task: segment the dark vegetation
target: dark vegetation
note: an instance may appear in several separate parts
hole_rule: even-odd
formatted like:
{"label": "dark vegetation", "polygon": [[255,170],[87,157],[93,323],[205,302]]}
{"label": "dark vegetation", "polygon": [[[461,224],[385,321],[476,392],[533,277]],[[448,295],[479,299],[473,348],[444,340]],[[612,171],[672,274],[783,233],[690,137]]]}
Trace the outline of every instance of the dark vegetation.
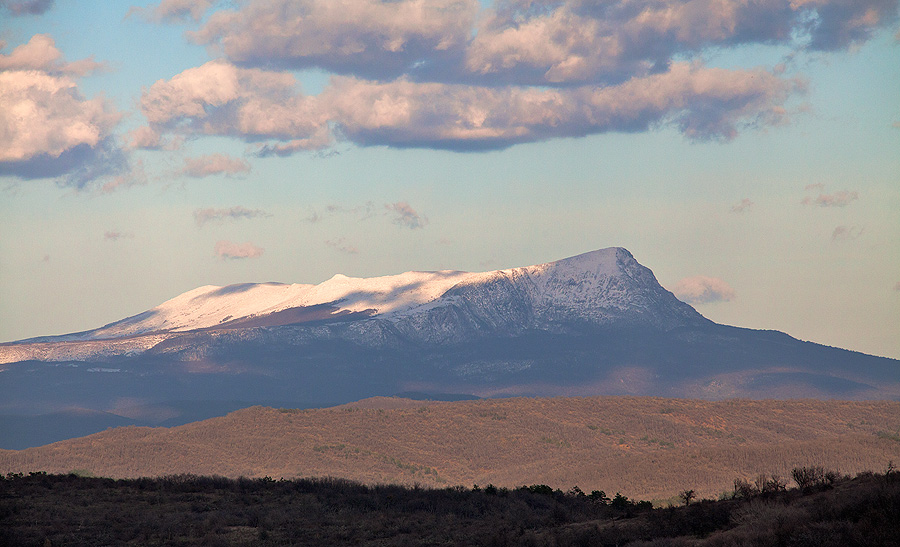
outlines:
{"label": "dark vegetation", "polygon": [[565,492],[542,484],[509,489],[492,486],[431,489],[393,485],[370,486],[335,478],[280,480],[178,475],[156,478],[124,479],[94,478],[76,474],[12,473],[0,478],[0,544],[9,545],[552,545],[560,547],[586,545],[680,546],[684,545],[879,546],[895,545],[900,535],[900,475],[890,463],[885,473],[862,473],[853,478],[816,467],[796,468],[792,474],[799,486],[788,488],[782,478],[763,475],[753,482],[735,480],[735,489],[718,500],[697,499],[689,489],[681,493],[682,505],[655,509],[649,502],[631,500],[620,494],[611,497],[600,491],[586,493],[575,487]]}

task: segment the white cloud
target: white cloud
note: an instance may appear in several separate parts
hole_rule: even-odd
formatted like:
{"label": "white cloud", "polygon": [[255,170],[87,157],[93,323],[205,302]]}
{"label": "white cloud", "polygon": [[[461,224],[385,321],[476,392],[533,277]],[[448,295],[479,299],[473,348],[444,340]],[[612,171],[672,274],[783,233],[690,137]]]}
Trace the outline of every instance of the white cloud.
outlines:
{"label": "white cloud", "polygon": [[64,62],[51,37],[44,35],[35,35],[28,42],[16,48],[8,55],[0,54],[0,133],[3,137],[3,144],[0,148],[0,175],[12,175],[21,179],[56,178],[60,184],[81,189],[100,186],[122,186],[116,179],[131,179],[140,176],[112,133],[122,116],[102,97],[87,99],[81,95],[75,78],[97,68],[99,64],[89,59],[70,63]]}
{"label": "white cloud", "polygon": [[65,75],[82,76],[104,67],[103,64],[95,62],[92,58],[84,59],[73,62],[64,62],[62,52],[55,46],[55,42],[52,37],[46,34],[36,34],[28,42],[17,47],[9,54],[0,54],[0,71],[39,71],[55,75]]}
{"label": "white cloud", "polygon": [[240,244],[225,240],[220,240],[215,244],[214,251],[215,256],[223,260],[230,259],[236,259],[259,258],[265,250],[249,242]]}
{"label": "white cloud", "polygon": [[195,221],[198,226],[202,226],[209,222],[214,221],[233,220],[248,219],[272,216],[268,213],[259,209],[249,209],[242,206],[235,206],[227,209],[207,208],[195,210],[193,214]]}
{"label": "white cloud", "polygon": [[190,177],[199,178],[219,174],[232,175],[250,172],[251,167],[247,161],[222,154],[213,154],[194,158],[186,158],[183,168],[179,172]]}
{"label": "white cloud", "polygon": [[[282,146],[298,146],[292,141],[307,140],[308,147],[315,148],[316,138],[320,139],[327,120],[317,110],[314,99],[298,94],[296,81],[291,74],[255,69],[245,69],[217,61],[211,61],[199,67],[188,69],[167,81],[161,80],[155,83],[141,96],[141,108],[156,133],[169,132],[186,135],[194,134],[236,136],[252,142],[268,139],[280,141]],[[329,140],[323,139],[321,146],[327,144]]]}
{"label": "white cloud", "polygon": [[703,276],[702,275],[681,279],[675,286],[672,292],[681,300],[690,304],[699,304],[733,300],[736,296],[734,289],[724,281],[718,278]]}
{"label": "white cloud", "polygon": [[68,77],[52,75],[35,71],[16,71],[0,72],[0,125],[5,136],[4,146],[0,147],[0,162],[25,161],[41,155],[57,158],[80,145],[95,147],[108,136],[120,119],[120,115],[102,98],[87,100],[80,95],[75,82]]}

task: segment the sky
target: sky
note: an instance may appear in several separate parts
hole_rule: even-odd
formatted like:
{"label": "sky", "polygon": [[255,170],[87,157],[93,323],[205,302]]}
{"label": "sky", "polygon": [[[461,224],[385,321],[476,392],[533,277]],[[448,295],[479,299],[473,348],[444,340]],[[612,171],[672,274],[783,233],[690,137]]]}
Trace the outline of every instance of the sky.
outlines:
{"label": "sky", "polygon": [[138,313],[196,287],[246,282],[320,283],[338,273],[359,277],[444,269],[483,271],[543,263],[610,246],[624,246],[670,290],[713,321],[750,328],[780,330],[800,339],[900,359],[900,23],[897,0],[287,0],[120,2],[85,0],[0,0],[0,341],[86,330]]}

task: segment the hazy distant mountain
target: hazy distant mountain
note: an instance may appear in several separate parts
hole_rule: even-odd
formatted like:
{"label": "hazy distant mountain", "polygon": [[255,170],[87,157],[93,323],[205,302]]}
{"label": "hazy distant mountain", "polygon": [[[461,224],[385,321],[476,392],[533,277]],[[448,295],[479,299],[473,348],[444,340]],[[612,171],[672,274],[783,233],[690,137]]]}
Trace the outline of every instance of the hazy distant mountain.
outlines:
{"label": "hazy distant mountain", "polygon": [[408,391],[481,396],[623,394],[704,397],[834,397],[855,399],[900,398],[900,361],[799,341],[781,333],[724,326],[711,322],[659,285],[653,273],[623,248],[609,248],[546,264],[482,273],[453,271],[417,272],[362,280],[338,275],[318,285],[264,283],[200,287],[135,316],[90,331],[0,345],[0,414],[44,413],[74,406],[116,413],[119,408],[142,406],[172,420],[169,401],[243,401],[264,404],[289,402],[296,406],[316,406]]}

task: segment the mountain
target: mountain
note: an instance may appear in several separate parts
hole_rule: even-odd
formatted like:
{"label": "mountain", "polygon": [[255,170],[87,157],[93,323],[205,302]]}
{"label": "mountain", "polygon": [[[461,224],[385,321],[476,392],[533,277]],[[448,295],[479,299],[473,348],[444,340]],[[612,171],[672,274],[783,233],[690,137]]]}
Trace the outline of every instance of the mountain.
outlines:
{"label": "mountain", "polygon": [[660,286],[652,273],[623,248],[608,248],[545,264],[481,273],[453,271],[409,272],[394,276],[360,279],[338,275],[318,285],[266,283],[200,287],[135,316],[85,332],[0,344],[0,414],[43,414],[73,406],[124,415],[122,408],[142,407],[152,415],[171,417],[179,412],[171,401],[187,401],[214,406],[224,401],[305,406],[337,404],[372,396],[411,392],[488,396],[625,394],[712,398],[739,397],[837,397],[847,399],[900,398],[900,361],[800,341],[777,331],[759,331],[715,324]]}

